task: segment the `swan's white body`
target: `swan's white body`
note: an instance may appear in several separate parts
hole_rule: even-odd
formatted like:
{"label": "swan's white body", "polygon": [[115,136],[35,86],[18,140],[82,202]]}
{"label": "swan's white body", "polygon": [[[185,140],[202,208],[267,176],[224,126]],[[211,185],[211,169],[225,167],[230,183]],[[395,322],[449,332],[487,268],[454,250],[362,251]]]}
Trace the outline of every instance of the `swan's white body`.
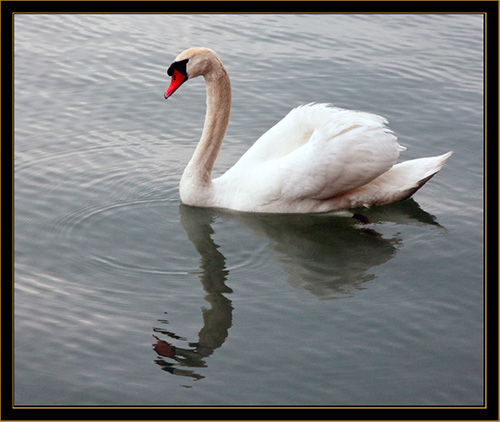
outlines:
{"label": "swan's white body", "polygon": [[[223,208],[251,212],[290,213],[311,213],[387,204],[407,199],[440,169],[452,152],[440,156],[418,159],[396,164],[399,153],[406,149],[397,143],[396,137],[385,125],[387,120],[374,114],[340,109],[322,104],[305,105],[294,109],[284,118],[260,137],[235,165],[219,178],[211,179],[212,170],[229,122],[231,95],[229,78],[215,51],[203,48],[192,48],[180,54],[171,68],[178,63],[184,63],[185,78],[174,71],[171,85],[165,95],[166,99],[188,78],[204,75],[207,85],[207,114],[201,139],[181,179],[180,188],[181,200],[188,205]],[[175,75],[180,79],[175,83]]]}

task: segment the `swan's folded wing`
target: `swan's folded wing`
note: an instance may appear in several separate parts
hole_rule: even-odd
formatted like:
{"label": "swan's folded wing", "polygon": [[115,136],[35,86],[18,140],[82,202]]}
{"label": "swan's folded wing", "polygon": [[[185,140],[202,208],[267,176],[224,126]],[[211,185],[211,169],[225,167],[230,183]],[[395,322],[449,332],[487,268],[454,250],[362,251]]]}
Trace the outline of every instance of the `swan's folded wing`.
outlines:
{"label": "swan's folded wing", "polygon": [[326,200],[348,190],[364,185],[390,169],[395,163],[403,147],[398,144],[393,133],[385,127],[386,120],[373,114],[334,109],[331,116],[327,122],[315,129],[308,141],[288,154],[258,165],[260,174],[256,177],[260,180],[261,191],[267,190],[268,201],[298,200],[305,199]]}
{"label": "swan's folded wing", "polygon": [[239,206],[231,204],[227,206],[240,209],[254,208],[257,203],[262,210],[287,209],[287,204],[327,200],[341,193],[364,185],[382,174],[391,168],[404,148],[399,145],[393,133],[385,126],[386,122],[385,118],[368,113],[339,109],[320,104],[297,107],[260,138],[236,164],[216,182],[224,185],[224,189],[234,191],[231,196]]}

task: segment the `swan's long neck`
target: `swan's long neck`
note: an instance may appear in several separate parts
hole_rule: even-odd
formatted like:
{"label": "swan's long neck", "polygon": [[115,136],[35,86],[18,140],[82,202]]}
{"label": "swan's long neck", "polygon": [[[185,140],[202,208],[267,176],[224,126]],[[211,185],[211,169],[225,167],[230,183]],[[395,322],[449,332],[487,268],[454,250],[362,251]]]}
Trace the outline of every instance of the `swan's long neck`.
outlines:
{"label": "swan's long neck", "polygon": [[229,78],[221,62],[217,59],[208,73],[204,74],[207,90],[207,107],[205,121],[201,137],[192,157],[181,178],[180,189],[181,198],[184,203],[191,205],[210,205],[206,203],[211,193],[212,177],[212,171],[223,141],[229,122],[231,102],[231,90]]}

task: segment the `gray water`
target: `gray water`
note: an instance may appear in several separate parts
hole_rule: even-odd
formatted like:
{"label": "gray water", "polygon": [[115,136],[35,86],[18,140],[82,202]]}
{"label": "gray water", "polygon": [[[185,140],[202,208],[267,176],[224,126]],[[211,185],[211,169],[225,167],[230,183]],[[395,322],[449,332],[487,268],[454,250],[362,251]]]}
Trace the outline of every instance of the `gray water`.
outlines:
{"label": "gray water", "polygon": [[[33,15],[15,15],[15,141],[14,404],[25,405],[483,405],[483,296],[483,16],[477,15]],[[233,92],[231,123],[214,172],[221,175],[266,130],[282,118],[292,107],[315,101],[384,115],[406,149],[401,160],[455,151],[445,168],[408,202],[360,211],[368,220],[367,224],[346,217],[245,214],[192,208],[179,204],[178,181],[201,133],[205,110],[205,90],[202,78],[189,81],[167,102],[162,98],[169,81],[164,71],[181,50],[200,44],[217,50],[231,77]]]}

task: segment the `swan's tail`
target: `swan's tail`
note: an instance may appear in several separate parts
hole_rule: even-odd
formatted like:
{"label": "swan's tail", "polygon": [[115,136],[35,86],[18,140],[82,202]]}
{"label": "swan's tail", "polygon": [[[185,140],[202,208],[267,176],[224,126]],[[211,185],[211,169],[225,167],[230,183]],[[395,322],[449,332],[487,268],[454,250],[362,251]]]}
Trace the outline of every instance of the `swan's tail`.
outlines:
{"label": "swan's tail", "polygon": [[366,207],[376,205],[382,205],[402,201],[409,198],[439,171],[452,154],[451,151],[440,156],[423,158],[406,161],[395,165],[388,171],[364,186],[354,189],[341,195],[349,202],[349,208]]}

